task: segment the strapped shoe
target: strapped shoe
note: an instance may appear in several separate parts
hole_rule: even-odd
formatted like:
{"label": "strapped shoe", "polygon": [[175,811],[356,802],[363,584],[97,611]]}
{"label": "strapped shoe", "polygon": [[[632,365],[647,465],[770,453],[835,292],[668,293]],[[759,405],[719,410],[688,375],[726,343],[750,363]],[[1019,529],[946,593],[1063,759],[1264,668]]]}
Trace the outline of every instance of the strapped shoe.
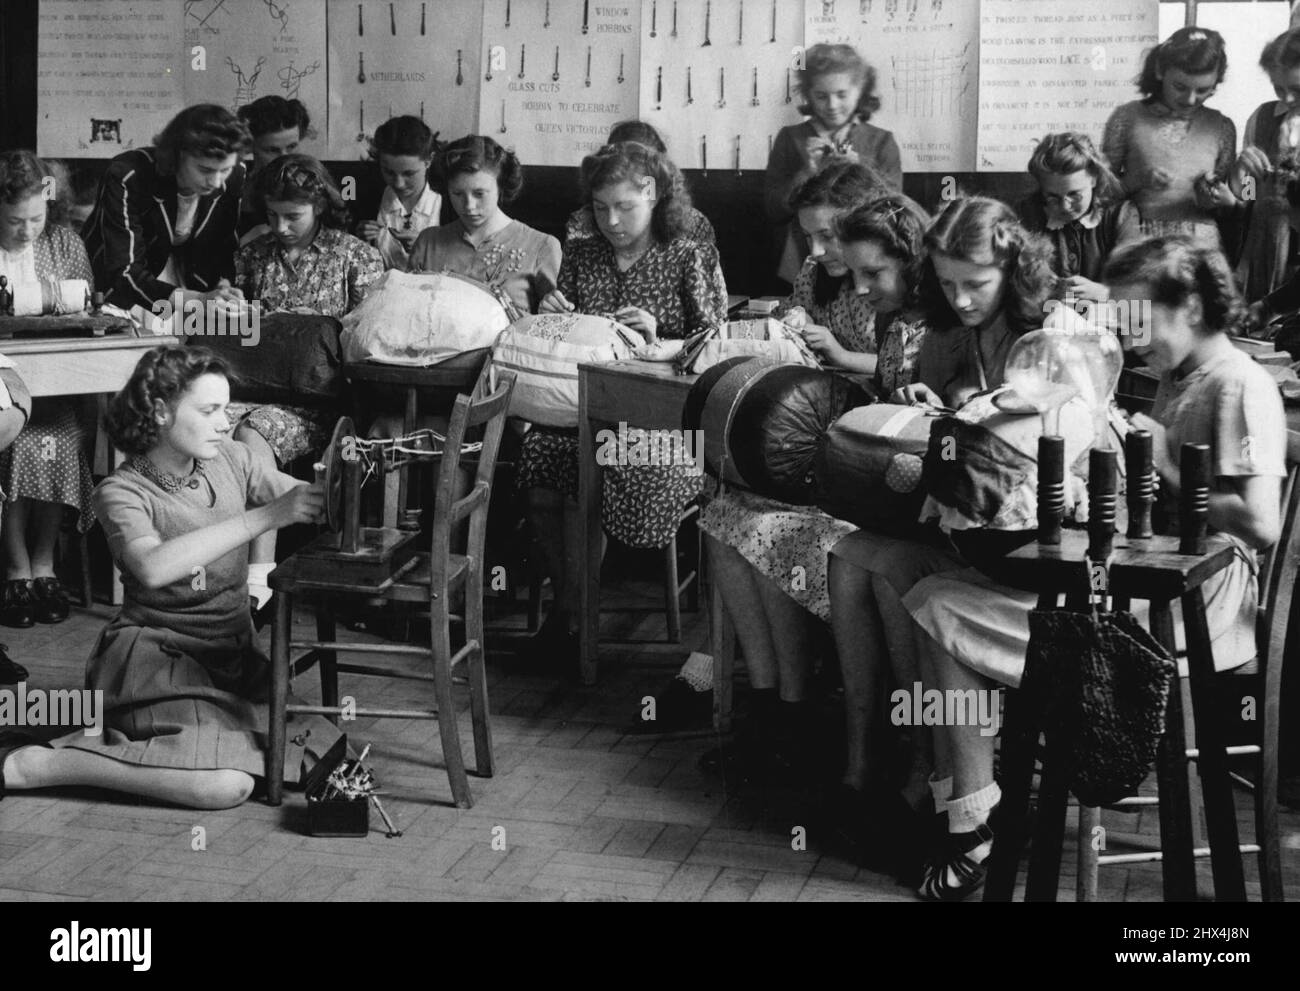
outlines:
{"label": "strapped shoe", "polygon": [[26,668],[12,660],[8,655],[8,646],[0,643],[0,684],[16,684],[24,681],[28,678],[29,674]]}
{"label": "strapped shoe", "polygon": [[70,613],[70,606],[66,593],[57,577],[42,577],[34,579],[32,586],[35,600],[34,617],[37,622],[48,624],[57,624],[67,619]]}
{"label": "strapped shoe", "polygon": [[[987,860],[976,862],[967,855],[981,845],[992,842],[994,834],[986,822],[970,832],[948,835],[945,853],[927,865],[918,892],[924,900],[950,902],[963,900],[981,889],[987,876]],[[950,873],[957,879],[955,885],[948,882]]]}
{"label": "strapped shoe", "polygon": [[11,579],[4,582],[0,589],[0,624],[16,628],[28,628],[34,625],[36,601],[30,579]]}

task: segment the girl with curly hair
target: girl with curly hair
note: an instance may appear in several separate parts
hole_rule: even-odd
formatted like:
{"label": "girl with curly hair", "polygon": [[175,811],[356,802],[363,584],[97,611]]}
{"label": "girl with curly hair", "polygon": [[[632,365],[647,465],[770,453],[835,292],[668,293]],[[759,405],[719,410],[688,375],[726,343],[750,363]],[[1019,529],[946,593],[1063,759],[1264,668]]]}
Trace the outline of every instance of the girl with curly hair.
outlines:
{"label": "girl with curly hair", "polygon": [[[262,467],[244,445],[230,442],[229,389],[225,363],[200,347],[158,347],[144,354],[124,388],[111,401],[104,423],[112,442],[130,458],[95,489],[95,508],[125,586],[122,609],[101,632],[87,662],[86,688],[103,692],[102,725],[94,736],[80,728],[46,746],[17,733],[0,733],[0,791],[74,785],[102,787],[191,808],[216,809],[237,806],[249,797],[264,767],[269,661],[257,648],[247,606],[247,547],[253,536],[295,523],[319,523],[324,511],[323,488]],[[309,719],[312,748],[327,747],[337,732],[324,719]],[[285,772],[298,779],[303,748],[291,747]]]}
{"label": "girl with curly hair", "polygon": [[[924,851],[915,842],[930,829],[929,737],[918,729],[912,739],[912,763],[901,791],[882,785],[880,756],[866,753],[867,728],[875,706],[875,681],[888,665],[897,683],[909,687],[916,679],[918,660],[912,621],[901,599],[923,576],[962,568],[967,564],[944,533],[931,525],[913,540],[862,529],[832,547],[829,572],[831,621],[845,672],[850,754],[842,786],[832,800],[831,815],[841,836],[859,851],[864,863],[893,864],[904,881],[917,881]],[[895,390],[891,402],[958,408],[974,395],[1001,385],[1009,347],[1019,336],[1044,324],[1044,306],[1054,284],[1049,244],[1024,229],[1006,204],[986,198],[972,197],[951,201],[926,232],[916,315],[928,326],[916,364],[916,381]]]}
{"label": "girl with curly hair", "polygon": [[1079,132],[1069,131],[1046,135],[1033,151],[1027,168],[1037,183],[1038,191],[1021,202],[1017,211],[1025,228],[1050,240],[1054,251],[1053,269],[1060,280],[1055,295],[1101,300],[1106,298],[1100,280],[1106,258],[1119,243],[1140,236],[1140,219],[1134,206],[1125,200],[1125,191],[1087,136]]}
{"label": "girl with curly hair", "polygon": [[239,160],[251,150],[248,128],[232,112],[213,104],[198,104],[179,112],[154,139],[154,146],[126,151],[111,161],[101,183],[95,208],[82,231],[97,284],[106,294],[106,302],[129,310],[136,304],[151,312],[156,302],[167,300],[177,313],[190,299],[235,301],[239,294],[229,286],[234,276],[233,256],[239,244],[237,230],[246,169]]}
{"label": "girl with curly hair", "polygon": [[303,141],[317,136],[311,125],[309,111],[301,101],[268,94],[238,109],[238,116],[248,127],[252,140],[252,159],[244,185],[239,226],[241,247],[267,231],[265,214],[255,205],[253,181],[259,173],[280,156],[297,152]]}
{"label": "girl with curly hair", "polygon": [[488,137],[470,135],[444,146],[434,159],[433,186],[449,199],[458,220],[422,232],[411,249],[408,272],[454,272],[503,290],[521,314],[535,313],[542,298],[555,287],[561,259],[560,241],[509,217],[502,208],[518,197],[524,182],[523,168],[516,155]]}
{"label": "girl with curly hair", "polygon": [[[1121,247],[1110,260],[1104,273],[1112,299],[1153,304],[1150,338],[1128,337],[1125,342],[1161,377],[1152,414],[1132,417],[1131,426],[1153,433],[1153,455],[1168,519],[1176,522],[1180,450],[1185,443],[1209,445],[1213,479],[1209,504],[1209,527],[1229,537],[1236,551],[1232,564],[1204,584],[1205,612],[1217,671],[1236,670],[1254,656],[1258,553],[1279,537],[1281,481],[1285,474],[1285,424],[1281,401],[1269,375],[1232,344],[1228,336],[1241,306],[1227,261],[1218,251],[1185,235],[1145,239]],[[985,691],[1021,683],[1029,634],[1028,616],[1038,596],[999,585],[975,568],[927,577],[909,591],[902,603],[921,629],[922,680],[926,689]],[[934,797],[948,816],[948,834],[927,865],[919,893],[928,900],[957,900],[975,892],[983,882],[993,837],[987,821],[1001,794],[993,776],[994,737],[981,735],[979,725],[939,727]],[[1224,695],[1240,698],[1243,690],[1224,684]]]}
{"label": "girl with curly hair", "polygon": [[[679,339],[726,322],[727,296],[716,249],[689,238],[687,223],[689,200],[680,173],[665,156],[638,142],[607,145],[583,160],[580,176],[583,201],[591,205],[600,237],[579,241],[564,255],[556,288],[542,299],[540,313],[589,313],[609,316],[653,343],[661,338]],[[578,612],[578,449],[576,432],[534,426],[525,437],[516,484],[527,493],[530,518],[556,591],[556,606],[538,643],[551,656],[572,660],[576,655]],[[604,480],[605,529],[612,535],[631,546],[663,548],[678,530],[681,508],[697,493],[699,479],[680,466],[607,469]]]}
{"label": "girl with curly hair", "polygon": [[791,197],[804,179],[838,157],[871,166],[893,191],[902,191],[902,169],[899,149],[892,133],[869,123],[870,116],[880,107],[875,72],[852,46],[819,44],[806,50],[804,66],[797,74],[802,103],[798,109],[808,120],[781,128],[774,140],[766,170],[764,195],[767,217],[777,228],[781,253],[778,275],[792,283],[809,249],[797,228],[791,226],[795,217]]}
{"label": "girl with curly hair", "polygon": [[[259,301],[263,312],[287,311],[341,318],[360,304],[384,270],[378,250],[347,232],[350,221],[346,205],[330,174],[317,159],[296,154],[279,157],[259,173],[254,184],[255,202],[266,218],[270,231],[241,248],[236,258],[236,286],[250,300]],[[237,424],[234,437],[250,447],[266,473],[285,467],[304,455],[323,450],[334,420],[327,412],[300,407],[234,403],[228,411]],[[250,587],[260,608],[271,597],[264,580],[274,564],[275,532],[261,536],[253,548]]]}

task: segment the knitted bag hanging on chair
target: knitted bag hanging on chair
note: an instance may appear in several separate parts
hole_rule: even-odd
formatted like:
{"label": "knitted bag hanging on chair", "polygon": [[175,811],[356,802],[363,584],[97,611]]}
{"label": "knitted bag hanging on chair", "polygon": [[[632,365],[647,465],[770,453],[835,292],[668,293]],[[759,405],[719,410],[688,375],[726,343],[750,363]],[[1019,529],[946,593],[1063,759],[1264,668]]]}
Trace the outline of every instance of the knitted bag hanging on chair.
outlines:
{"label": "knitted bag hanging on chair", "polygon": [[1175,661],[1130,612],[1036,608],[1029,615],[1030,636],[1020,694],[1037,726],[1065,734],[1069,757],[1068,778],[1070,789],[1084,806],[1105,806],[1135,793],[1150,771],[1164,728],[1165,711],[1176,670]]}

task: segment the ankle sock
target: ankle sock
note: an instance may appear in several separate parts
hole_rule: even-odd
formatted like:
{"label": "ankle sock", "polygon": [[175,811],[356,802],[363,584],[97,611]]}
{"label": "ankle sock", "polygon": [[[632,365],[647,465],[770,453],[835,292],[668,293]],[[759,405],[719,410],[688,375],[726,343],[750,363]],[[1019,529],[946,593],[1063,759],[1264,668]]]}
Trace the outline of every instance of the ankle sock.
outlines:
{"label": "ankle sock", "polygon": [[684,681],[696,692],[712,691],[714,670],[712,656],[698,652],[692,652],[683,665],[677,676]]}
{"label": "ankle sock", "polygon": [[275,567],[275,563],[250,563],[248,567],[248,588],[249,594],[255,601],[259,609],[266,605],[274,595],[268,584],[269,575]]}

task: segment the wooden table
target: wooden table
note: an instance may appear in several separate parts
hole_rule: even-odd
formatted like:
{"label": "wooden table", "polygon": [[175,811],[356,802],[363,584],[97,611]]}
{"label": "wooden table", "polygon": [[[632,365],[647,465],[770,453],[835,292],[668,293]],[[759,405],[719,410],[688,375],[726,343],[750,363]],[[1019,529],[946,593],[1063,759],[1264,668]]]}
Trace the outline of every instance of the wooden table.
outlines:
{"label": "wooden table", "polygon": [[[155,347],[180,345],[184,341],[172,335],[149,335],[140,337],[120,334],[94,338],[26,338],[0,341],[0,352],[11,359],[33,398],[94,395],[101,396],[100,411],[102,415],[105,397],[120,390],[127,382],[143,353]],[[96,434],[93,468],[98,474],[110,475],[117,465],[117,453],[102,429],[102,417],[97,417]],[[124,599],[117,567],[112,565],[110,585],[110,603],[120,605]]]}
{"label": "wooden table", "polygon": [[601,552],[601,470],[595,462],[597,432],[603,426],[624,423],[633,428],[681,430],[685,400],[698,375],[676,375],[671,363],[652,363],[632,359],[614,362],[579,365],[579,491],[581,559],[580,590],[581,627],[579,632],[581,681],[593,685],[597,679],[599,624]]}

